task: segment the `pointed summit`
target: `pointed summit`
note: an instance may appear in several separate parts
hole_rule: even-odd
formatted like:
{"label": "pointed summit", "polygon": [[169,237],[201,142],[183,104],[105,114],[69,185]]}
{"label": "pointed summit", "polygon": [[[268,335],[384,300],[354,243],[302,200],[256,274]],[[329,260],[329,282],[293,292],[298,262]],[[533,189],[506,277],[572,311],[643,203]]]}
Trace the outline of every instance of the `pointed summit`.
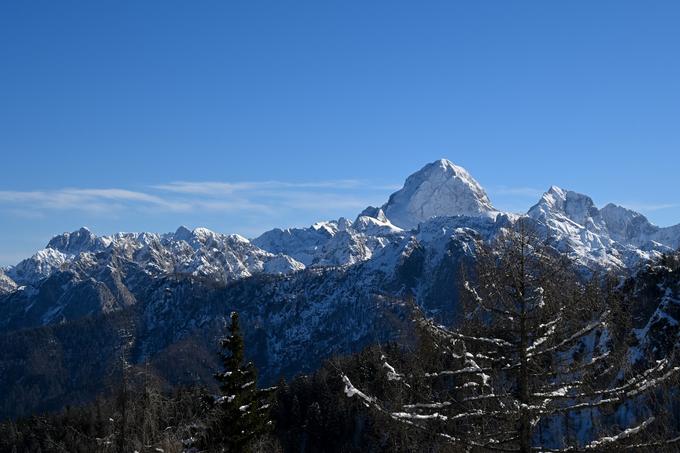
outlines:
{"label": "pointed summit", "polygon": [[670,246],[675,249],[680,245],[680,225],[663,228],[654,225],[643,215],[630,209],[610,203],[600,210],[600,212],[607,226],[610,235],[616,241],[634,244],[638,246],[644,245],[650,241],[656,241]]}
{"label": "pointed summit", "polygon": [[192,230],[183,225],[179,226],[181,227],[178,227],[173,236],[174,240],[180,241],[184,241],[189,242],[192,238],[193,235]]}
{"label": "pointed summit", "polygon": [[539,202],[528,211],[528,215],[535,219],[541,219],[552,218],[556,216],[564,217],[580,225],[584,226],[589,222],[601,223],[599,211],[595,206],[593,201],[589,196],[555,186],[551,186],[549,190],[544,194]]}
{"label": "pointed summit", "polygon": [[97,236],[90,231],[87,227],[82,227],[78,230],[70,233],[66,232],[51,239],[47,245],[47,247],[68,254],[77,254],[86,251],[93,251],[97,246]]}
{"label": "pointed summit", "polygon": [[402,189],[392,194],[389,200],[381,209],[392,224],[405,229],[415,228],[419,223],[438,216],[454,216],[458,215],[473,216],[483,216],[495,211],[485,191],[473,177],[463,168],[455,165],[447,159],[440,159],[425,166],[420,170],[408,177]]}

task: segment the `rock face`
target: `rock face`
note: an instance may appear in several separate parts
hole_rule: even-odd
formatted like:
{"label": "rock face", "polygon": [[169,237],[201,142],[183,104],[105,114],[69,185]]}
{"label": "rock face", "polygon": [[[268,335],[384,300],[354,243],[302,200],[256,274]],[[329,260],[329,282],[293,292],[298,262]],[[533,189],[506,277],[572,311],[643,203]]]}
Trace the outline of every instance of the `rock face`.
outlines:
{"label": "rock face", "polygon": [[274,229],[253,240],[253,244],[265,250],[290,256],[306,266],[340,266],[353,264],[370,259],[374,253],[394,241],[398,240],[404,236],[404,231],[383,218],[381,219],[368,216],[360,215],[354,223],[346,219],[342,218],[337,221],[318,222],[309,228],[284,229]]}
{"label": "rock face", "polygon": [[4,294],[10,293],[15,291],[17,287],[16,283],[9,277],[5,274],[3,270],[0,269],[0,296]]}
{"label": "rock face", "polygon": [[222,235],[204,228],[188,229],[181,227],[176,232],[163,235],[148,233],[119,233],[111,236],[99,237],[85,229],[54,237],[46,248],[0,275],[0,294],[6,296],[6,303],[0,302],[0,328],[11,330],[65,322],[88,316],[121,310],[136,303],[140,290],[152,280],[169,276],[189,277],[215,285],[223,285],[259,274],[279,275],[303,270],[306,266],[287,255],[270,253],[255,246],[240,235]]}
{"label": "rock face", "polygon": [[304,265],[287,256],[274,254],[260,249],[241,236],[219,234],[204,228],[197,228],[192,231],[180,226],[176,232],[162,235],[151,233],[120,233],[110,236],[98,237],[85,228],[72,233],[64,233],[51,239],[46,248],[6,271],[18,284],[35,286],[43,279],[60,269],[76,269],[86,272],[96,272],[98,266],[109,263],[113,258],[124,259],[141,267],[152,276],[175,273],[198,276],[225,283],[262,272],[273,273],[285,273],[304,269]]}
{"label": "rock face", "polygon": [[[134,333],[133,363],[150,362],[170,383],[211,375],[213,350],[224,319],[233,309],[241,312],[249,352],[260,369],[263,383],[313,369],[331,354],[352,352],[369,343],[391,339],[398,331],[404,308],[383,296],[413,294],[420,305],[432,316],[446,323],[456,316],[460,267],[474,263],[477,242],[491,240],[522,218],[531,222],[557,249],[569,255],[583,269],[627,271],[680,246],[680,226],[661,228],[651,225],[643,215],[610,204],[599,210],[589,197],[552,186],[525,216],[496,212],[482,187],[462,168],[440,159],[408,177],[403,187],[380,208],[366,208],[353,222],[344,218],[316,223],[308,228],[274,229],[250,241],[238,235],[224,235],[202,228],[179,228],[173,233],[122,233],[100,237],[86,229],[57,236],[35,255],[0,273],[0,368],[0,415],[17,415],[82,400],[81,386],[91,385],[94,393],[105,377],[100,371],[116,364],[121,331]],[[21,401],[27,376],[35,380],[33,400]],[[677,299],[677,287],[673,295],[648,302],[672,306]],[[53,363],[49,370],[34,368],[40,363]]]}
{"label": "rock face", "polygon": [[387,203],[381,208],[387,218],[395,225],[401,228],[410,229],[415,228],[420,223],[438,216],[478,216],[489,215],[495,211],[485,191],[473,177],[463,168],[455,165],[446,159],[441,159],[425,166],[419,171],[408,177],[402,189],[391,195]]}
{"label": "rock face", "polygon": [[79,230],[71,233],[63,233],[62,235],[56,236],[48,243],[46,248],[56,250],[66,254],[75,255],[82,252],[92,252],[100,250],[106,247],[110,242],[106,239],[99,239],[88,229],[84,227]]}
{"label": "rock face", "polygon": [[680,226],[661,228],[651,225],[643,215],[616,205],[609,204],[600,210],[594,204],[591,198],[585,195],[553,186],[543,196],[539,202],[528,211],[528,216],[536,221],[547,230],[547,235],[553,239],[558,249],[567,253],[575,260],[587,266],[609,269],[614,268],[622,269],[631,268],[643,261],[658,258],[662,254],[677,249],[680,237]]}
{"label": "rock face", "polygon": [[642,215],[634,211],[612,204],[607,204],[600,212],[609,232],[611,238],[618,242],[625,243],[642,248],[649,248],[652,243],[664,244],[673,249],[680,249],[680,225],[665,228],[661,228],[653,225]]}

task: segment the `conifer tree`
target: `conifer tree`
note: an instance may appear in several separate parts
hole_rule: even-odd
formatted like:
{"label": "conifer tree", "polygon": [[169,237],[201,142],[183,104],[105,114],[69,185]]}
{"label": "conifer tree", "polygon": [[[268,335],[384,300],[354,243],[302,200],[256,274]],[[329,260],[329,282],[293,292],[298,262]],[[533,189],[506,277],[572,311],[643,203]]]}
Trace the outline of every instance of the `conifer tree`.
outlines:
{"label": "conifer tree", "polygon": [[[433,435],[468,451],[514,451],[525,453],[536,451],[613,451],[676,447],[680,437],[672,437],[662,423],[664,408],[654,405],[654,396],[662,392],[663,386],[680,374],[680,367],[674,356],[652,363],[645,369],[630,369],[625,345],[614,345],[615,297],[602,291],[598,282],[583,284],[558,253],[520,220],[516,229],[508,232],[492,247],[478,243],[475,283],[463,280],[462,289],[470,297],[461,322],[456,328],[443,327],[430,319],[414,304],[417,324],[429,337],[435,350],[451,366],[426,371],[422,376],[400,373],[383,357],[386,380],[404,388],[406,402],[381,401],[359,389],[344,374],[345,393],[384,413],[392,419]],[[622,423],[606,423],[605,416],[625,407],[635,407],[641,410]],[[425,382],[425,390],[414,391],[416,381]],[[544,430],[553,434],[549,440],[543,437]],[[573,425],[579,421],[578,433]]]}
{"label": "conifer tree", "polygon": [[244,351],[244,342],[240,331],[239,318],[237,312],[232,312],[229,330],[229,335],[220,340],[222,350],[220,354],[224,370],[215,374],[215,378],[219,383],[221,395],[216,401],[215,412],[207,433],[207,446],[210,450],[228,452],[242,452],[247,451],[248,446],[255,438],[263,433],[268,427],[269,405],[266,400],[268,391],[257,389],[257,374],[253,362],[245,362]]}

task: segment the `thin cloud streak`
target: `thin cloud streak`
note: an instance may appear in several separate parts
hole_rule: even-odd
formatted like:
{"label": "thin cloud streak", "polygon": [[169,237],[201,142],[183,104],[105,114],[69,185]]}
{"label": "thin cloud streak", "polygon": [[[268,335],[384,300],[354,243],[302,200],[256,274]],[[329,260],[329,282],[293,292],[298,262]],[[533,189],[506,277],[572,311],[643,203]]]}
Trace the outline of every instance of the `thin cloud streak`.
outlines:
{"label": "thin cloud streak", "polygon": [[[327,212],[339,209],[362,209],[378,200],[370,197],[358,196],[358,192],[383,192],[391,190],[393,186],[372,185],[359,180],[331,180],[293,183],[280,181],[243,182],[181,181],[151,186],[143,190],[132,190],[124,188],[67,188],[51,190],[12,191],[8,190],[0,191],[0,207],[6,214],[38,217],[48,212],[59,211],[77,211],[112,216],[124,212],[181,213],[218,212],[237,213],[250,213],[272,217],[296,210]],[[381,199],[386,194],[380,194]]]}
{"label": "thin cloud streak", "polygon": [[135,204],[158,207],[171,211],[179,211],[189,209],[189,204],[168,200],[158,196],[147,193],[115,188],[111,189],[92,189],[67,188],[50,191],[0,191],[0,204],[21,205],[24,209],[28,208],[40,210],[72,210],[98,212],[112,209],[118,210],[131,204]]}
{"label": "thin cloud streak", "polygon": [[166,184],[154,185],[151,188],[162,191],[186,194],[203,195],[213,195],[215,196],[240,192],[256,192],[264,190],[282,189],[286,190],[291,189],[319,189],[342,190],[362,189],[373,190],[391,190],[400,186],[386,185],[374,185],[358,180],[347,179],[345,180],[335,180],[295,183],[279,181],[241,182],[234,183],[230,182],[208,181],[177,181]]}

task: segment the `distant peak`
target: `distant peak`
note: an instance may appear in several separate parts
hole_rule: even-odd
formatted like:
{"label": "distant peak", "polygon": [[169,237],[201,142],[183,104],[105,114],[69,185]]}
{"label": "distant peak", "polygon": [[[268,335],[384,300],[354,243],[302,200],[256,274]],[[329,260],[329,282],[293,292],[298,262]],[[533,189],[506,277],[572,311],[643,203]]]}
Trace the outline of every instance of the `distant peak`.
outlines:
{"label": "distant peak", "polygon": [[75,254],[92,249],[95,246],[97,237],[86,227],[82,227],[74,232],[66,232],[60,235],[54,236],[47,245],[47,248],[60,251],[64,253]]}
{"label": "distant peak", "polygon": [[190,243],[193,241],[205,242],[208,238],[215,236],[215,234],[213,231],[203,227],[198,227],[191,230],[185,226],[181,226],[174,232],[173,239],[177,241],[184,241]]}
{"label": "distant peak", "polygon": [[313,224],[312,227],[313,230],[323,232],[329,236],[333,236],[337,233],[338,229],[338,225],[336,223],[327,221],[320,221]]}
{"label": "distant peak", "polygon": [[553,185],[544,194],[539,202],[529,210],[528,215],[534,218],[543,218],[559,216],[563,216],[579,224],[584,225],[588,220],[599,216],[599,211],[590,197],[584,194],[561,188]]}
{"label": "distant peak", "polygon": [[600,210],[603,212],[613,212],[626,213],[632,217],[644,216],[642,214],[624,206],[618,205],[613,203],[609,203]]}
{"label": "distant peak", "polygon": [[617,223],[627,223],[633,221],[644,223],[649,223],[648,219],[642,214],[626,207],[610,203],[603,207],[600,211],[607,223],[613,225]]}
{"label": "distant peak", "polygon": [[486,193],[479,183],[462,167],[456,165],[447,159],[440,159],[426,165],[421,169],[407,178],[402,189],[394,193],[386,204],[381,208],[387,218],[395,225],[402,228],[410,229],[433,217],[462,215],[469,216],[483,216],[495,211]]}
{"label": "distant peak", "polygon": [[188,228],[186,226],[182,225],[183,226],[178,227],[174,234],[175,238],[179,240],[183,240],[183,239],[191,237],[192,233],[192,231]]}
{"label": "distant peak", "polygon": [[431,165],[437,165],[444,169],[449,169],[455,171],[453,172],[469,174],[464,168],[455,164],[451,161],[447,159],[443,158],[428,164]]}
{"label": "distant peak", "polygon": [[443,158],[438,160],[431,163],[432,164],[436,164],[444,168],[450,167],[451,168],[459,168],[461,167],[457,167],[454,163],[449,160],[445,158]]}
{"label": "distant peak", "polygon": [[571,203],[576,202],[594,205],[591,197],[571,190],[564,189],[558,186],[552,185],[544,194],[542,198],[542,202],[552,203],[556,205],[561,205],[565,203]]}
{"label": "distant peak", "polygon": [[337,222],[338,227],[339,231],[345,231],[351,227],[352,226],[352,222],[344,217],[340,217]]}
{"label": "distant peak", "polygon": [[[239,234],[232,234],[228,236],[233,240],[233,241],[244,244],[249,244],[250,242],[248,239],[243,236]],[[211,232],[211,235],[213,233],[211,230],[203,229]]]}
{"label": "distant peak", "polygon": [[195,236],[207,236],[214,235],[213,231],[207,228],[203,227],[196,227],[191,233]]}
{"label": "distant peak", "polygon": [[548,194],[557,195],[563,198],[566,198],[566,196],[569,191],[557,186],[553,185],[548,189],[549,190],[545,193]]}

